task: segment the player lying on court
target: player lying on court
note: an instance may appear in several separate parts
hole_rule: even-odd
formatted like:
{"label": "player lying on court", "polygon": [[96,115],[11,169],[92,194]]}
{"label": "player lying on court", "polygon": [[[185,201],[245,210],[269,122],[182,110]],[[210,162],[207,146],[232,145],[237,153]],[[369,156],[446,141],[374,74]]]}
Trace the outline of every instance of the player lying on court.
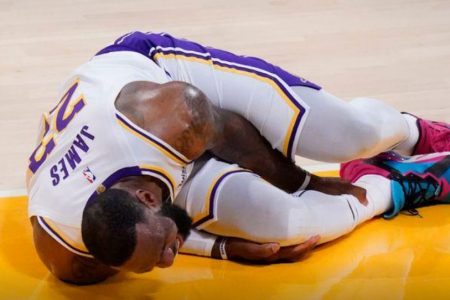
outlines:
{"label": "player lying on court", "polygon": [[[389,149],[408,155],[441,151],[449,145],[448,125],[433,123],[403,114],[376,100],[361,98],[347,103],[325,92],[318,86],[259,59],[240,56],[162,34],[134,32],[120,38],[74,72],[66,83],[60,101],[43,119],[41,141],[31,155],[28,173],[29,215],[33,224],[35,245],[39,256],[53,274],[64,280],[80,284],[100,281],[115,273],[117,268],[139,272],[150,270],[154,266],[169,266],[188,232],[189,218],[170,203],[179,193],[193,168],[192,162],[207,151],[224,160],[252,171],[279,189],[269,186],[274,190],[300,194],[296,202],[304,204],[311,199],[334,199],[348,207],[360,200],[366,202],[365,189],[340,180],[311,176],[293,163],[295,154],[318,160],[340,162],[358,158],[367,158]],[[240,236],[233,233],[216,231],[214,196],[206,208],[190,207],[189,193],[205,193],[194,188],[195,176],[185,200],[187,210],[191,213],[198,228],[229,236]],[[255,175],[239,171],[211,183],[213,192],[217,194],[219,185],[244,174],[263,182]],[[272,249],[270,243],[269,248],[281,254],[270,259],[295,258],[295,248]],[[229,166],[212,160],[204,168],[228,172]],[[305,235],[279,242],[283,245],[304,241]],[[244,257],[248,248],[241,248],[230,257]],[[211,243],[198,242],[206,254]],[[383,213],[383,208],[378,207],[366,215]],[[248,201],[245,194],[236,199],[243,205]],[[307,249],[318,241],[312,237],[305,245]],[[270,199],[276,207],[280,199]],[[441,193],[438,198],[446,196],[446,189]],[[355,226],[362,217],[353,219]],[[352,207],[351,212],[358,213],[357,207]],[[408,207],[412,200],[404,201]],[[248,236],[252,241],[260,238]]]}

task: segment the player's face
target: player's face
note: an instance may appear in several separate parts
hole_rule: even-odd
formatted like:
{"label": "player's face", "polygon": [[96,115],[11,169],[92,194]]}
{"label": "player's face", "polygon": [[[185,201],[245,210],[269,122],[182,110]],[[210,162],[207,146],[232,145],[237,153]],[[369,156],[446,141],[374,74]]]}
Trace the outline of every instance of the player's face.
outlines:
{"label": "player's face", "polygon": [[140,223],[136,225],[136,246],[132,255],[121,268],[130,271],[137,273],[142,273],[150,271],[156,266],[161,267],[168,267],[172,265],[181,242],[176,225],[170,218],[154,215],[147,218],[147,223]]}
{"label": "player's face", "polygon": [[147,212],[146,223],[140,223],[136,225],[136,235],[137,241],[135,249],[131,257],[122,267],[123,269],[137,273],[142,273],[151,271],[155,266],[163,268],[169,267],[173,264],[175,257],[188,234],[191,225],[191,221],[184,210],[169,204],[165,204],[162,208],[160,212],[156,214],[150,211]]}

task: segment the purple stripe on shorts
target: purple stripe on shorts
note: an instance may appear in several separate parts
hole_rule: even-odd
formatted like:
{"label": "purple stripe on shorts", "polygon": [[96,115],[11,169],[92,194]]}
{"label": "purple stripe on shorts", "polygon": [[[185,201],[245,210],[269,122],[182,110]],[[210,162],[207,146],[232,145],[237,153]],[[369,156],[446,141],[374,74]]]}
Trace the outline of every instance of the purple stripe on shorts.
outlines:
{"label": "purple stripe on shorts", "polygon": [[155,51],[154,50],[153,54],[161,53],[166,54],[172,54],[181,55],[185,57],[193,57],[207,61],[211,61],[215,65],[247,72],[266,78],[270,80],[276,84],[295,106],[299,109],[299,113],[295,120],[292,132],[288,145],[287,152],[287,156],[293,158],[293,145],[298,127],[305,111],[305,110],[289,91],[285,87],[280,80],[271,73],[269,74],[260,70],[248,67],[248,65],[236,65],[232,62],[218,61],[217,58],[213,58],[210,56],[203,56],[198,54],[192,53],[187,53],[182,51],[172,50],[165,50],[159,49]]}
{"label": "purple stripe on shorts", "polygon": [[[239,56],[226,51],[204,46],[187,40],[175,38],[165,33],[158,34],[154,33],[133,32],[125,35],[116,40],[114,44],[107,47],[96,54],[99,55],[106,53],[118,51],[134,51],[152,59],[156,53],[173,54],[177,54],[189,57],[195,57],[201,59],[213,61],[213,64],[253,73],[271,80],[276,83],[283,92],[300,111],[295,121],[293,129],[288,145],[287,156],[293,159],[293,146],[297,130],[304,113],[304,109],[293,96],[278,79],[279,78],[289,86],[305,86],[319,91],[321,87],[300,77],[293,75],[279,67],[271,64],[259,58],[244,56]],[[197,53],[186,53],[186,51],[191,51]],[[160,49],[162,48],[173,48],[171,49]],[[233,65],[238,63],[239,66]]]}
{"label": "purple stripe on shorts", "polygon": [[209,206],[209,210],[208,215],[204,217],[191,225],[195,228],[210,220],[214,218],[214,211],[215,201],[216,195],[218,188],[225,178],[233,174],[246,172],[247,173],[252,173],[251,171],[240,169],[242,170],[235,170],[224,173],[226,174],[221,175],[214,185],[209,198],[208,200],[210,205]]}
{"label": "purple stripe on shorts", "polygon": [[116,40],[114,44],[103,49],[95,55],[118,51],[132,51],[140,53],[148,57],[153,50],[157,47],[170,48],[180,48],[184,50],[197,52],[209,55],[210,57],[231,62],[249,66],[265,70],[278,76],[290,86],[304,86],[319,90],[321,87],[300,77],[293,75],[279,67],[269,63],[259,58],[246,56],[241,56],[222,50],[210,47],[205,47],[197,43],[188,40],[176,38],[166,33],[145,33],[137,31],[122,36]]}

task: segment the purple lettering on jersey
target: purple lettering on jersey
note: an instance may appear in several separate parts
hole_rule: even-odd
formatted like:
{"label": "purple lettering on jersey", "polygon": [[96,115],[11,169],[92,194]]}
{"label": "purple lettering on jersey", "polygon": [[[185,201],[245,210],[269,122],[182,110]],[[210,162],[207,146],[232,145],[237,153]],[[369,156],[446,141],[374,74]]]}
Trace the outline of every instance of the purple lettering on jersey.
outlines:
{"label": "purple lettering on jersey", "polygon": [[[34,173],[36,172],[46,159],[47,157],[55,147],[55,142],[53,138],[53,136],[44,146],[42,143],[42,141],[32,154],[29,159],[30,161],[29,165],[29,169]],[[36,153],[37,155],[38,150],[43,151],[45,152],[39,157],[41,158],[37,159],[36,157]],[[44,149],[41,148],[44,147]]]}
{"label": "purple lettering on jersey", "polygon": [[60,182],[60,178],[57,172],[57,167],[55,164],[50,170],[50,175],[52,179],[52,183],[54,187],[55,186]]}
{"label": "purple lettering on jersey", "polygon": [[72,145],[68,151],[65,155],[65,157],[70,166],[73,171],[78,164],[81,162],[81,159],[74,146]]}
{"label": "purple lettering on jersey", "polygon": [[62,178],[63,180],[67,178],[69,175],[64,159],[63,157],[62,159],[58,161],[58,163],[60,166],[60,167],[59,171],[63,173],[63,177]]}
{"label": "purple lettering on jersey", "polygon": [[69,106],[69,103],[75,91],[78,86],[78,81],[76,81],[69,89],[62,98],[63,99],[57,113],[56,120],[56,128],[58,132],[59,132],[65,129],[69,123],[73,118],[85,105],[84,99],[81,95],[79,99],[77,99],[75,103]]}
{"label": "purple lettering on jersey", "polygon": [[80,134],[77,134],[76,138],[77,139],[73,141],[73,145],[77,146],[79,149],[85,152],[87,152],[89,149],[89,147],[83,139]]}
{"label": "purple lettering on jersey", "polygon": [[[85,125],[76,136],[71,145],[69,149],[62,157],[57,164],[53,165],[50,171],[50,176],[52,179],[52,184],[55,186],[59,184],[63,180],[70,176],[73,171],[82,163],[83,158],[77,150],[77,148],[83,151],[84,153],[88,152],[90,148],[85,139],[83,139],[82,135],[87,137],[89,139],[87,141],[95,139],[95,136],[88,132],[89,127]],[[95,174],[91,176],[95,179]],[[67,167],[70,166],[70,169]],[[89,168],[87,168],[89,171],[90,172]]]}
{"label": "purple lettering on jersey", "polygon": [[82,128],[80,133],[86,137],[92,140],[96,139],[95,138],[94,136],[87,131],[90,128],[86,125],[85,124]]}

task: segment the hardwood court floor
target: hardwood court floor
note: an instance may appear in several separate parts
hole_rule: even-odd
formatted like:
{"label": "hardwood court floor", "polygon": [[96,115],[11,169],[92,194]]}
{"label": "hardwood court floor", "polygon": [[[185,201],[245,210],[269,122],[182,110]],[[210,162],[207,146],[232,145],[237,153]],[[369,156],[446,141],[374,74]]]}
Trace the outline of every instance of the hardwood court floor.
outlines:
{"label": "hardwood court floor", "polygon": [[206,300],[237,299],[385,299],[449,299],[450,291],[450,206],[427,207],[420,210],[423,218],[401,215],[390,221],[378,219],[367,222],[345,237],[317,248],[309,258],[296,263],[268,265],[245,265],[232,262],[183,255],[179,255],[174,265],[168,269],[157,269],[144,275],[120,274],[98,285],[81,287],[66,284],[55,279],[38,259],[32,244],[31,230],[26,215],[26,197],[0,198],[0,299],[159,299],[163,300],[178,299]]}

